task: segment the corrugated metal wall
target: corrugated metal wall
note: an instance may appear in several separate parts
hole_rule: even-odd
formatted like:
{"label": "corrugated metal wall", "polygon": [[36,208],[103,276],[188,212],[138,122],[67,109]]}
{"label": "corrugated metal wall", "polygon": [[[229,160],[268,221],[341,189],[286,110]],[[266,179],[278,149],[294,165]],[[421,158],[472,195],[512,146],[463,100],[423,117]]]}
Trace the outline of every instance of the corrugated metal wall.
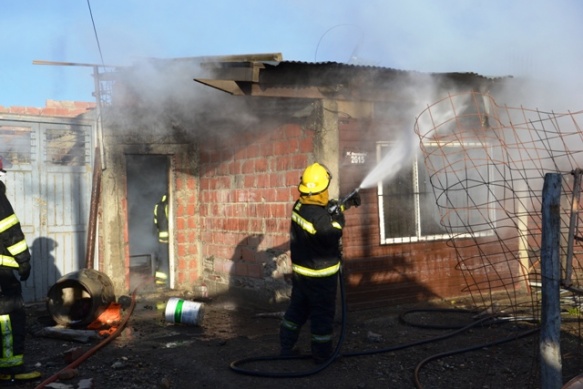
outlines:
{"label": "corrugated metal wall", "polygon": [[92,133],[92,122],[75,119],[3,115],[0,119],[0,155],[8,172],[3,178],[7,188],[7,195],[20,221],[32,254],[32,275],[23,285],[23,294],[26,302],[45,300],[49,288],[63,275],[84,267],[87,224],[91,191]]}

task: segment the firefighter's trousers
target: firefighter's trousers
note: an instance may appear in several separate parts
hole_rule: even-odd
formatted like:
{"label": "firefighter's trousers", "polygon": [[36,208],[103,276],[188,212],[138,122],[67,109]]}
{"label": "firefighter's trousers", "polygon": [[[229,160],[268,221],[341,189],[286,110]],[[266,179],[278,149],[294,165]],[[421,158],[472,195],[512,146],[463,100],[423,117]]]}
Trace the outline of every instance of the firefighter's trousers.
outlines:
{"label": "firefighter's trousers", "polygon": [[294,347],[299,337],[301,328],[310,318],[311,344],[312,356],[317,360],[326,359],[332,353],[333,325],[335,313],[338,273],[325,277],[309,277],[294,273],[292,280],[292,292],[290,304],[284,315],[280,329],[280,342],[282,355],[288,354]]}
{"label": "firefighter's trousers", "polygon": [[0,369],[12,368],[23,364],[23,359],[26,328],[26,318],[22,296],[22,290],[20,282],[15,276],[12,268],[0,267],[0,340],[2,344],[2,353],[0,357]]}

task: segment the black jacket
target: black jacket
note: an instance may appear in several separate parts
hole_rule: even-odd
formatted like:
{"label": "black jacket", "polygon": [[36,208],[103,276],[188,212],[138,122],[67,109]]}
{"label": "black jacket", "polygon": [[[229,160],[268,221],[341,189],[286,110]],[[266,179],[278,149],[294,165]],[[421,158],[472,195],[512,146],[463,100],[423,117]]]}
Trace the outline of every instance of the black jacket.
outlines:
{"label": "black jacket", "polygon": [[308,204],[303,204],[298,200],[294,205],[292,212],[291,232],[290,235],[291,239],[290,246],[292,264],[301,266],[305,268],[317,270],[324,269],[336,265],[340,262],[340,246],[339,241],[342,235],[343,220],[334,220],[327,210],[324,206]]}
{"label": "black jacket", "polygon": [[19,268],[23,266],[28,267],[31,257],[21,226],[8,199],[5,194],[5,184],[0,180],[0,258],[6,259],[10,257],[15,259],[16,264],[10,265],[10,261],[3,261],[3,266],[14,268]]}

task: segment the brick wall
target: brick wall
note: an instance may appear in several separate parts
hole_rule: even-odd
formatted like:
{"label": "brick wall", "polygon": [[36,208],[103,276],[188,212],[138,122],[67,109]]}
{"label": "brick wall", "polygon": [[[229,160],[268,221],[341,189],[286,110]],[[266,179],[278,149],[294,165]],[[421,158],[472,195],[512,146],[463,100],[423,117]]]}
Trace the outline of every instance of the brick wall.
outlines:
{"label": "brick wall", "polygon": [[[500,274],[509,278],[514,274],[520,274],[515,264],[508,264],[500,254],[501,248],[494,245],[488,245],[488,252],[478,252],[474,243],[468,240],[467,247],[462,250],[463,242],[458,241],[458,249],[454,248],[448,240],[423,241],[412,243],[381,245],[377,187],[360,190],[362,205],[355,209],[350,209],[346,214],[346,224],[343,236],[344,272],[347,284],[347,301],[350,308],[355,310],[372,308],[393,304],[457,297],[468,293],[468,283],[458,264],[458,257],[479,259],[480,255],[489,254],[489,260],[496,263],[496,256],[500,257],[500,265],[495,270]],[[342,163],[341,194],[347,193],[359,185],[366,176],[376,165],[376,141],[386,141],[386,129],[392,123],[368,123],[356,120],[345,120],[340,126],[340,138],[341,150],[354,150],[367,153],[366,165]],[[471,283],[478,284],[489,282],[492,289],[500,286],[488,281],[487,275],[473,270]],[[518,239],[514,236],[503,243],[508,247],[514,247],[518,252]]]}
{"label": "brick wall", "polygon": [[174,173],[175,180],[174,197],[175,231],[176,241],[175,246],[176,267],[176,281],[178,285],[183,286],[190,287],[199,281],[200,271],[197,261],[199,253],[199,249],[197,244],[199,232],[196,221],[197,195],[197,180],[192,170],[193,162],[190,155],[182,153],[174,156]]}
{"label": "brick wall", "polygon": [[289,225],[292,205],[298,193],[296,188],[303,169],[312,162],[313,140],[313,131],[302,129],[298,124],[289,124],[274,128],[264,128],[233,133],[228,137],[208,142],[202,147],[200,161],[200,216],[201,246],[205,279],[217,288],[243,287],[258,290],[270,290],[277,295],[283,275],[289,265],[287,257],[289,246]]}
{"label": "brick wall", "polygon": [[46,116],[57,117],[76,117],[86,113],[95,109],[97,103],[90,102],[66,101],[46,100],[46,107],[35,107],[15,106],[5,107],[0,105],[0,113],[4,113],[24,115]]}

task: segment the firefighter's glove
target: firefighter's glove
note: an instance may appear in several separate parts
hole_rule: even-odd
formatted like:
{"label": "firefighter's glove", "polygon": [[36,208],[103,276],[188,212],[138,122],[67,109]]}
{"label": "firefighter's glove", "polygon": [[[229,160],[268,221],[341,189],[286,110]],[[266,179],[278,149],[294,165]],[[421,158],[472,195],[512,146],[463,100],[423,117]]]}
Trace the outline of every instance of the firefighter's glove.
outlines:
{"label": "firefighter's glove", "polygon": [[341,211],[341,206],[338,201],[339,200],[334,199],[330,199],[327,205],[327,210],[331,216],[332,215],[339,214],[342,210]]}
{"label": "firefighter's glove", "polygon": [[25,262],[20,264],[19,263],[18,273],[20,277],[20,281],[25,281],[29,278],[31,269],[29,262]]}
{"label": "firefighter's glove", "polygon": [[360,196],[358,192],[357,192],[352,196],[345,202],[343,207],[343,211],[347,210],[352,207],[352,206],[357,207],[361,205],[361,200]]}
{"label": "firefighter's glove", "polygon": [[345,217],[343,213],[342,212],[338,212],[331,215],[332,221],[338,223],[343,228],[345,225]]}

